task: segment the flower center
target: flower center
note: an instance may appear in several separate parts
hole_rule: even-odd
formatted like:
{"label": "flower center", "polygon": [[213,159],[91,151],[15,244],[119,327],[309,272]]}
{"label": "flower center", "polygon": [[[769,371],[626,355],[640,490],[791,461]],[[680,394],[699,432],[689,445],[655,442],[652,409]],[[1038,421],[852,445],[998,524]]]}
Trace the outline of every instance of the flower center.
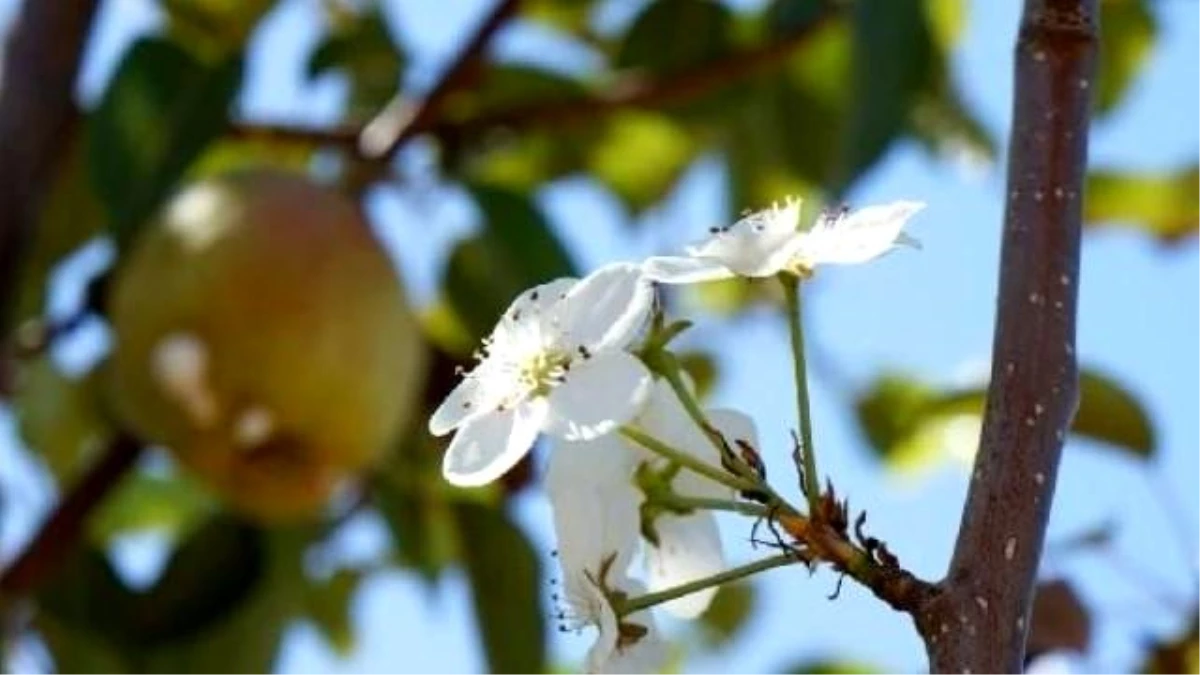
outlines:
{"label": "flower center", "polygon": [[572,361],[571,355],[556,349],[545,349],[536,352],[520,364],[518,372],[518,381],[521,389],[529,392],[529,396],[546,396],[553,387],[563,382],[570,369]]}

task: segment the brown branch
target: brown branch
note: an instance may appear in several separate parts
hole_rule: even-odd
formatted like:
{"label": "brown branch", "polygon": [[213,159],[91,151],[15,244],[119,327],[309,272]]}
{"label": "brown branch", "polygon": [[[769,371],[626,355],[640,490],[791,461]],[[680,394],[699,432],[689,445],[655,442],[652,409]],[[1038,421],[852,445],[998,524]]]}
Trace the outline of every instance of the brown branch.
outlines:
{"label": "brown branch", "polygon": [[[808,40],[834,13],[830,10],[794,33],[755,48],[738,51],[719,59],[697,65],[670,75],[652,76],[629,74],[622,76],[604,92],[564,99],[535,102],[489,111],[460,120],[440,120],[434,116],[414,117],[405,130],[407,138],[426,133],[441,139],[472,137],[496,129],[519,130],[542,126],[563,126],[590,121],[606,113],[625,108],[659,108],[689,101],[756,74],[777,66]],[[230,128],[236,136],[318,145],[342,146],[358,152],[360,132],[350,127],[319,128],[239,123]]]}
{"label": "brown branch", "polygon": [[1018,672],[1022,667],[1031,600],[1065,435],[1077,408],[1078,391],[1075,338],[1082,202],[1088,129],[1098,32],[1095,0],[1026,0],[1016,49],[1014,111],[1009,150],[1008,185],[990,385],[980,445],[955,550],[941,596],[918,617],[933,672]]}
{"label": "brown branch", "polygon": [[137,439],[122,433],[112,441],[97,461],[61,501],[17,559],[0,574],[0,607],[31,593],[52,574],[78,541],[89,514],[114,489],[140,456],[142,445]]}
{"label": "brown branch", "polygon": [[80,64],[82,50],[98,4],[97,0],[26,0],[11,30],[4,51],[0,88],[0,338],[8,334],[24,253],[32,237],[43,199],[71,135],[69,130],[76,116],[73,100],[73,90]]}
{"label": "brown branch", "polygon": [[443,104],[452,94],[469,86],[474,79],[483,60],[484,52],[493,38],[515,13],[521,0],[499,0],[461,50],[459,55],[426,98],[414,107],[399,94],[372,120],[363,129],[358,140],[359,151],[366,158],[372,160],[387,160],[409,140],[431,126],[440,116]]}

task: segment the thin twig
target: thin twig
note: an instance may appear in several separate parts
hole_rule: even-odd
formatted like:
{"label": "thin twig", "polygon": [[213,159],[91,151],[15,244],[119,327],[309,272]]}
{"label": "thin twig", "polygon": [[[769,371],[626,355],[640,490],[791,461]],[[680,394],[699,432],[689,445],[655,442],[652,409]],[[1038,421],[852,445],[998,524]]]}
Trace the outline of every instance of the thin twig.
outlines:
{"label": "thin twig", "polygon": [[120,480],[136,462],[141,453],[142,444],[131,436],[120,433],[109,445],[99,459],[60,502],[16,560],[0,574],[0,602],[5,604],[29,594],[51,575],[77,542],[89,514],[119,484]]}
{"label": "thin twig", "polygon": [[373,119],[364,127],[358,141],[359,152],[366,158],[372,160],[386,160],[407,142],[440,118],[443,104],[453,93],[469,87],[483,59],[484,54],[492,39],[515,13],[521,0],[499,0],[461,50],[458,56],[430,93],[416,106],[399,94]]}
{"label": "thin twig", "polygon": [[[998,299],[990,383],[981,439],[955,550],[941,597],[916,618],[928,650],[932,672],[1019,672],[1022,667],[1031,601],[1065,435],[1078,405],[1078,379],[1075,346],[1083,183],[1098,31],[1095,0],[1026,0],[1016,47],[1015,86]],[[941,634],[941,626],[954,626],[950,634]]]}
{"label": "thin twig", "polygon": [[[603,91],[571,98],[532,102],[484,112],[464,119],[435,119],[428,116],[411,115],[403,131],[403,141],[425,132],[441,139],[472,137],[497,129],[516,130],[567,126],[594,120],[606,113],[625,108],[659,108],[684,103],[779,65],[809,39],[834,13],[830,9],[799,30],[764,45],[732,53],[722,58],[700,64],[667,76],[649,76],[637,73],[626,73]],[[319,128],[240,122],[231,126],[231,133],[237,136],[315,145],[342,146],[358,152],[360,131],[352,127]]]}
{"label": "thin twig", "polygon": [[8,334],[10,322],[14,320],[14,307],[25,251],[32,238],[43,200],[72,135],[70,131],[78,116],[72,97],[85,41],[98,5],[97,0],[25,0],[13,23],[5,44],[0,73],[0,259],[0,342]]}

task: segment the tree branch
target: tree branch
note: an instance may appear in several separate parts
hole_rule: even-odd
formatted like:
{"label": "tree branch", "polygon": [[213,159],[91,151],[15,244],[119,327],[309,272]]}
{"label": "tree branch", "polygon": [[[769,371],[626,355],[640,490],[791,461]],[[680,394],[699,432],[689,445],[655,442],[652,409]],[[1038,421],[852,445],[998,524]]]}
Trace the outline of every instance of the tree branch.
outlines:
{"label": "tree branch", "polygon": [[[588,121],[615,110],[634,107],[657,108],[686,102],[778,65],[811,37],[834,14],[831,9],[794,33],[762,46],[733,53],[723,58],[701,64],[667,76],[624,75],[605,91],[573,98],[534,102],[485,112],[465,119],[451,120],[415,115],[404,129],[405,139],[424,133],[443,139],[473,137],[496,129],[519,130],[539,127],[572,125]],[[343,146],[359,154],[361,145],[359,130],[349,127],[318,128],[238,123],[230,131],[237,136],[319,145]]]}
{"label": "tree branch", "polygon": [[521,0],[499,0],[461,50],[459,55],[426,98],[414,107],[399,94],[373,119],[363,128],[358,140],[358,148],[361,155],[370,160],[387,160],[409,140],[429,127],[439,119],[443,104],[450,95],[469,86],[474,79],[483,60],[484,53],[492,39],[515,13]]}
{"label": "tree branch", "polygon": [[26,0],[11,30],[5,48],[0,76],[0,217],[0,343],[9,332],[24,253],[31,238],[42,202],[70,136],[68,131],[77,114],[73,102],[73,90],[80,64],[82,50],[98,4],[97,0]]}
{"label": "tree branch", "polygon": [[77,542],[90,512],[108,496],[140,456],[142,445],[138,440],[126,434],[119,434],[109,445],[99,459],[60,502],[16,560],[0,574],[0,607],[29,594],[51,575]]}
{"label": "tree branch", "polygon": [[1064,438],[1077,408],[1078,391],[1075,338],[1083,182],[1098,30],[1095,0],[1026,0],[1016,49],[1014,111],[1009,150],[1008,187],[990,384],[980,445],[952,562],[940,595],[918,618],[934,672],[1018,672],[1022,667],[1032,593],[1043,544]]}

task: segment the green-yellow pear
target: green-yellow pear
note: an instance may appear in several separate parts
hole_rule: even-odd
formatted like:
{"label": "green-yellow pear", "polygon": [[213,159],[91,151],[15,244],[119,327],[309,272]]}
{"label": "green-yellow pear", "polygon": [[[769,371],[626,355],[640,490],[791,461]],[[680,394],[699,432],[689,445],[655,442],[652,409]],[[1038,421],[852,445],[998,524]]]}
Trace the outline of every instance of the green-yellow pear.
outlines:
{"label": "green-yellow pear", "polygon": [[195,182],[171,199],[117,265],[108,308],[115,338],[109,387],[117,417],[145,440],[165,445],[240,511],[268,520],[311,514],[321,506],[339,479],[369,465],[408,419],[424,377],[424,347],[397,273],[353,201],[300,175],[253,170]]}

